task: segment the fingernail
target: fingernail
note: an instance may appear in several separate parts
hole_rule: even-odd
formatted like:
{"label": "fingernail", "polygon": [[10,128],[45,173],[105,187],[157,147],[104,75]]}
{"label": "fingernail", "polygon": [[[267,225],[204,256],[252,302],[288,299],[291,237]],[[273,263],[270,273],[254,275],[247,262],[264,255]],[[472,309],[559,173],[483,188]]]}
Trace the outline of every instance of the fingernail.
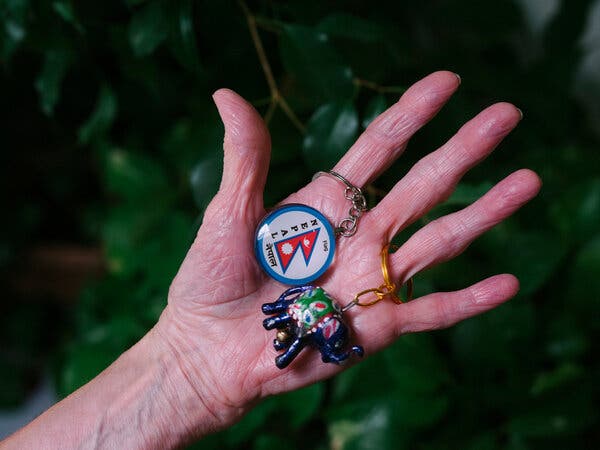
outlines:
{"label": "fingernail", "polygon": [[521,109],[517,107],[517,109],[520,115],[521,120],[523,119],[524,115],[522,110]]}
{"label": "fingernail", "polygon": [[460,85],[462,80],[460,75],[456,73],[454,73],[458,80],[459,85]]}

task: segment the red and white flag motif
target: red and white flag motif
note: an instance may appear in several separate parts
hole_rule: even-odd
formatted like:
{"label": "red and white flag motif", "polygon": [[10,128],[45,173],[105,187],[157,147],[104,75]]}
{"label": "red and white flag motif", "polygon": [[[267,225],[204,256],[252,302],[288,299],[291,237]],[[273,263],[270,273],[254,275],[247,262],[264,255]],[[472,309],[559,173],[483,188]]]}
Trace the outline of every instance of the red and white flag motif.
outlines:
{"label": "red and white flag motif", "polygon": [[333,319],[328,320],[323,326],[322,332],[325,339],[330,339],[339,328],[340,326],[340,321],[335,318],[331,318]]}
{"label": "red and white flag motif", "polygon": [[282,269],[284,274],[287,269],[291,261],[300,247],[306,264],[308,265],[319,231],[319,227],[308,232],[294,236],[288,239],[277,242],[275,245]]}

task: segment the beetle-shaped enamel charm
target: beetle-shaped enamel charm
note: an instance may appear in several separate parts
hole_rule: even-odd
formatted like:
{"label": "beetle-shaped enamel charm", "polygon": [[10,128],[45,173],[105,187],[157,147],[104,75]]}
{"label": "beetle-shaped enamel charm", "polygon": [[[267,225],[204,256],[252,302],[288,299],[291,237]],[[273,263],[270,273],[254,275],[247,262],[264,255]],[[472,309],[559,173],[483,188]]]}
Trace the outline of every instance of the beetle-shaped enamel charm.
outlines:
{"label": "beetle-shaped enamel charm", "polygon": [[352,346],[348,351],[349,335],[348,328],[342,319],[342,308],[320,287],[305,285],[286,290],[276,302],[263,304],[262,309],[264,314],[274,316],[263,320],[264,329],[270,330],[275,328],[279,330],[273,344],[276,350],[286,350],[275,359],[276,366],[281,369],[287,367],[306,345],[310,344],[318,349],[321,353],[323,362],[332,362],[338,364],[346,360],[354,353],[361,357],[364,353],[362,346]]}

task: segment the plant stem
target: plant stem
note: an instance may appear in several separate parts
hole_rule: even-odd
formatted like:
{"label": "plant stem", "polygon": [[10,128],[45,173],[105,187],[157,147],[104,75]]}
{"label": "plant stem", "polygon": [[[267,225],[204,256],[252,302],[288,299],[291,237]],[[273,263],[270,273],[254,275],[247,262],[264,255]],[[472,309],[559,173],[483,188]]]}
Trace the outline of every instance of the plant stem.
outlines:
{"label": "plant stem", "polygon": [[383,94],[386,93],[404,93],[406,90],[406,88],[399,86],[382,86],[374,82],[367,80],[359,78],[354,78],[353,80],[354,84],[360,87],[364,87],[375,91]]}
{"label": "plant stem", "polygon": [[264,119],[268,124],[276,108],[280,106],[282,110],[288,117],[292,123],[301,133],[305,133],[305,127],[286,101],[281,94],[276,82],[261,39],[257,29],[257,22],[256,18],[251,12],[244,0],[239,0],[240,6],[245,15],[252,41],[255,48],[269,88],[271,99]]}

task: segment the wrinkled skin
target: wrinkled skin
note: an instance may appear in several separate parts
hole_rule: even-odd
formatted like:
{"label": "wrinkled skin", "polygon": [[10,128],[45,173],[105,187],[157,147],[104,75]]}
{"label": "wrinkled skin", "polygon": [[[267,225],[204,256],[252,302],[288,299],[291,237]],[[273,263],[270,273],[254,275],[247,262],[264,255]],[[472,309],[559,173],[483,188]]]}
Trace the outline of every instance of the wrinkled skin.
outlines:
{"label": "wrinkled skin", "polygon": [[[157,326],[158,333],[176,356],[177,364],[200,402],[210,411],[214,419],[213,429],[222,428],[235,421],[257,401],[265,396],[299,388],[334,375],[344,367],[321,363],[319,352],[302,352],[287,369],[279,370],[273,363],[277,353],[272,344],[273,335],[262,328],[261,303],[276,300],[287,287],[269,278],[261,271],[253,256],[253,240],[256,225],[264,215],[263,191],[269,163],[270,139],[266,126],[253,107],[232,91],[223,89],[213,95],[225,127],[224,150],[224,172],[219,191],[205,212],[203,223],[170,289],[168,305]],[[488,155],[523,117],[516,107],[507,103],[498,103],[487,108],[467,123],[443,145],[417,162],[376,207],[363,216],[353,237],[339,239],[336,257],[331,267],[318,283],[342,303],[363,289],[379,286],[382,282],[379,260],[382,247],[397,233],[448,197],[464,173]],[[371,308],[354,308],[345,315],[345,320],[352,325],[354,342],[363,346],[367,357],[390,344],[402,334],[443,328],[493,308],[513,297],[518,290],[518,281],[513,275],[504,274],[491,277],[456,292],[434,292],[402,305],[384,301]],[[535,173],[523,168],[507,176],[476,202],[462,210],[428,223],[417,232],[389,258],[393,279],[406,280],[425,268],[444,262],[458,255],[477,237],[507,217],[537,194],[541,182]],[[449,71],[431,74],[410,87],[396,103],[372,122],[334,168],[357,186],[364,186],[372,181],[403,153],[410,137],[436,114],[459,86],[461,80]],[[335,222],[346,216],[349,206],[343,195],[343,185],[330,177],[320,177],[283,201],[301,203],[314,207]]]}

